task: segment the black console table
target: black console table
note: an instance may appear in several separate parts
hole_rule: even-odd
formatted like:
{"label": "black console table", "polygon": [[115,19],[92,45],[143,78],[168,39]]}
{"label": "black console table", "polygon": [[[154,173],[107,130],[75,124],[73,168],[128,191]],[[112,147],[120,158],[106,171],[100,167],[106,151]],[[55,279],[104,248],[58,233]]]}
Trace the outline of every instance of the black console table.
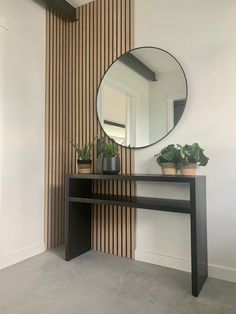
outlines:
{"label": "black console table", "polygon": [[[68,261],[90,250],[91,250],[91,204],[97,204],[112,205],[116,206],[142,208],[152,210],[164,211],[190,214],[191,220],[191,258],[192,280],[192,295],[197,297],[199,294],[208,276],[207,243],[206,206],[206,180],[205,176],[186,177],[180,176],[144,175],[111,175],[89,174],[76,174],[67,176],[67,196],[66,219],[66,260]],[[153,182],[186,183],[190,185],[190,200],[178,200],[158,198],[140,197],[124,196],[97,194],[92,193],[92,180],[124,180]]]}

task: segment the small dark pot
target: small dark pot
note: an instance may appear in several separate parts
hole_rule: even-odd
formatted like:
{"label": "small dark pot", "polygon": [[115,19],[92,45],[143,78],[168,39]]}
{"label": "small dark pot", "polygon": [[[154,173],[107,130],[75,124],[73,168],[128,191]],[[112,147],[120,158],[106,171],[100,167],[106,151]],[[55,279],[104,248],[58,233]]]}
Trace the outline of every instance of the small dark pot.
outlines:
{"label": "small dark pot", "polygon": [[80,174],[81,173],[87,174],[91,173],[92,169],[92,160],[83,160],[77,159],[78,170]]}
{"label": "small dark pot", "polygon": [[102,170],[103,174],[119,174],[120,170],[120,159],[117,155],[116,157],[103,157],[102,164]]}

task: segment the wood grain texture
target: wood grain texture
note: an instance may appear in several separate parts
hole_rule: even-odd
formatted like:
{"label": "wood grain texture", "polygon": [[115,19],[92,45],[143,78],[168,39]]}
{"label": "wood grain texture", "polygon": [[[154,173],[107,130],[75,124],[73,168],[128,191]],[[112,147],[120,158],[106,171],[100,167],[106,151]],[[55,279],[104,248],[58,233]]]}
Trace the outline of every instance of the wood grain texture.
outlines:
{"label": "wood grain texture", "polygon": [[[47,13],[46,90],[46,136],[45,177],[45,240],[48,249],[64,244],[65,227],[64,222],[65,208],[65,174],[77,173],[76,162],[76,155],[66,139],[73,139],[82,144],[104,135],[97,118],[96,99],[98,87],[105,72],[108,68],[120,55],[133,47],[134,12],[134,0],[95,0],[95,1],[78,8],[77,13],[78,21],[72,23],[62,17],[52,9],[48,9]],[[129,208],[125,209],[120,207],[94,205],[92,215],[92,248],[102,252],[134,258],[135,240],[135,221],[136,213],[135,209]],[[135,195],[135,188],[134,183],[118,181],[114,182],[108,181],[103,182],[97,181],[94,185],[94,191],[112,194]],[[128,174],[134,172],[134,152],[125,148],[120,148],[122,174]],[[93,153],[93,160],[96,161],[96,146]],[[94,171],[96,166],[94,161],[93,166]]]}

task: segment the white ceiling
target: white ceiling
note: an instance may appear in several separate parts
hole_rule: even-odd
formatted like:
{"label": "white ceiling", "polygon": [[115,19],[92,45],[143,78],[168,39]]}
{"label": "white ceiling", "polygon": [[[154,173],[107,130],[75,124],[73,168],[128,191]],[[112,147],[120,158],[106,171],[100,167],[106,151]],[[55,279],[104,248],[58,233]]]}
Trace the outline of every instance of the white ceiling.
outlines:
{"label": "white ceiling", "polygon": [[66,1],[72,5],[72,6],[77,7],[78,7],[87,3],[94,1],[95,0],[68,0]]}
{"label": "white ceiling", "polygon": [[164,51],[158,49],[152,48],[147,48],[141,49],[143,48],[132,51],[134,52],[131,53],[146,65],[152,70],[158,74],[159,73],[164,72],[175,71],[179,69],[179,65],[174,58],[173,58],[168,54]]}

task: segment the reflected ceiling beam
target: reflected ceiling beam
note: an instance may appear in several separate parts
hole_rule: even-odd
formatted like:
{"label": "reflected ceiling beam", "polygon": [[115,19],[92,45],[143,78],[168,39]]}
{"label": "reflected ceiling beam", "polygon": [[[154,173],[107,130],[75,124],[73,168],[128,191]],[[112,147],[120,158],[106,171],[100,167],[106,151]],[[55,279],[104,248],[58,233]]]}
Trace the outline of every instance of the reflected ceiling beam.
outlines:
{"label": "reflected ceiling beam", "polygon": [[137,73],[146,79],[150,81],[157,81],[156,73],[153,71],[131,53],[127,53],[119,59],[124,64],[129,67]]}
{"label": "reflected ceiling beam", "polygon": [[66,1],[64,0],[43,0],[46,4],[52,7],[58,11],[61,15],[65,17],[69,20],[73,22],[74,22],[77,20],[76,15],[76,8],[74,7]]}
{"label": "reflected ceiling beam", "polygon": [[104,124],[105,124],[117,127],[122,128],[126,129],[125,128],[127,127],[123,124],[117,123],[112,121],[106,120],[104,120]]}

